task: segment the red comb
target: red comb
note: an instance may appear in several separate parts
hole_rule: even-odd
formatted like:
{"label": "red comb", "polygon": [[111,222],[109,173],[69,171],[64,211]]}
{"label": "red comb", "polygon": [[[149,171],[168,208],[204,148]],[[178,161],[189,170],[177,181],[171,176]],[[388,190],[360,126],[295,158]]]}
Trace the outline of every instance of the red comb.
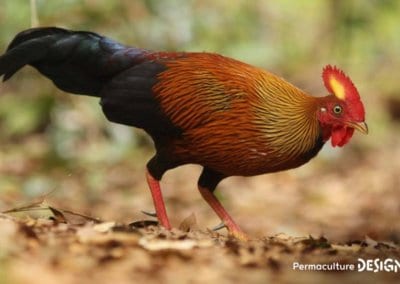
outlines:
{"label": "red comb", "polygon": [[333,94],[338,98],[345,101],[360,100],[360,97],[358,92],[352,81],[350,79],[343,71],[339,69],[336,66],[326,65],[323,70],[322,76],[325,86],[329,92]]}

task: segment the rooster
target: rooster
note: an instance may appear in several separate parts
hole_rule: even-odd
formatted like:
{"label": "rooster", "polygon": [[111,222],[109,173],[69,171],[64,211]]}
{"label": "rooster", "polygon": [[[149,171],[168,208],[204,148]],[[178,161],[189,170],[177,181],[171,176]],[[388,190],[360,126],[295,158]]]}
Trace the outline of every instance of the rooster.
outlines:
{"label": "rooster", "polygon": [[338,68],[327,65],[322,71],[322,78],[329,95],[322,97],[313,97],[272,73],[214,53],[196,52],[158,52],[126,46],[92,32],[74,31],[53,27],[27,29],[18,34],[10,44],[5,54],[0,57],[0,74],[5,81],[25,65],[30,65],[54,82],[57,87],[67,92],[99,97],[102,109],[107,119],[113,122],[141,128],[153,138],[156,153],[147,164],[146,178],[152,195],[157,217],[161,225],[167,229],[171,227],[166,211],[159,182],[166,171],[185,164],[197,164],[204,167],[197,184],[202,196],[219,217],[232,236],[243,240],[248,238],[223,207],[214,194],[217,185],[223,179],[232,176],[250,176],[286,170],[301,166],[317,155],[325,143],[330,139],[333,146],[343,146],[349,142],[355,130],[368,134],[364,107],[357,90],[350,79]]}

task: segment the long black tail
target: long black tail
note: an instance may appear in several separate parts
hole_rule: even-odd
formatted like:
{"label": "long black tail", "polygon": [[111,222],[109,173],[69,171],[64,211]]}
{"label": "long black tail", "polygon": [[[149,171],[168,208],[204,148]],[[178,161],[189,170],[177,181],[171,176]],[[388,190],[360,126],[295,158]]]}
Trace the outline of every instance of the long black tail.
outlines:
{"label": "long black tail", "polygon": [[77,31],[71,31],[59,28],[51,27],[45,28],[36,28],[23,31],[15,37],[8,47],[7,52],[0,57],[0,77],[4,75],[3,81],[7,80],[25,65],[31,65],[47,77],[53,81],[56,86],[65,91],[77,94],[82,94],[94,96],[98,96],[104,84],[108,82],[112,77],[124,70],[142,61],[142,55],[147,51],[134,48],[129,48],[114,41],[91,32]]}

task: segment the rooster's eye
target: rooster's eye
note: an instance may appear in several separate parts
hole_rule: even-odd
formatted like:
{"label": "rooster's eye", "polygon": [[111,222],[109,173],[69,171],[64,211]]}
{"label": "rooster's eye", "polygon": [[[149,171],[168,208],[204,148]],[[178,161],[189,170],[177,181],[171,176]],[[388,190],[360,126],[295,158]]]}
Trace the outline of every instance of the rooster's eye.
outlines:
{"label": "rooster's eye", "polygon": [[342,107],[339,105],[335,105],[333,108],[333,112],[336,114],[341,114],[342,112]]}

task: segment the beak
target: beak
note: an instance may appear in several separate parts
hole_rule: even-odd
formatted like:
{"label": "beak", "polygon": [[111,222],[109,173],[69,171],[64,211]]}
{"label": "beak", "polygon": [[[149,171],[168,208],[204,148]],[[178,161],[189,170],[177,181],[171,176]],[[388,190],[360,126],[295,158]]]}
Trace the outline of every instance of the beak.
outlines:
{"label": "beak", "polygon": [[346,125],[357,130],[364,134],[368,134],[368,127],[366,123],[364,122],[347,122]]}

